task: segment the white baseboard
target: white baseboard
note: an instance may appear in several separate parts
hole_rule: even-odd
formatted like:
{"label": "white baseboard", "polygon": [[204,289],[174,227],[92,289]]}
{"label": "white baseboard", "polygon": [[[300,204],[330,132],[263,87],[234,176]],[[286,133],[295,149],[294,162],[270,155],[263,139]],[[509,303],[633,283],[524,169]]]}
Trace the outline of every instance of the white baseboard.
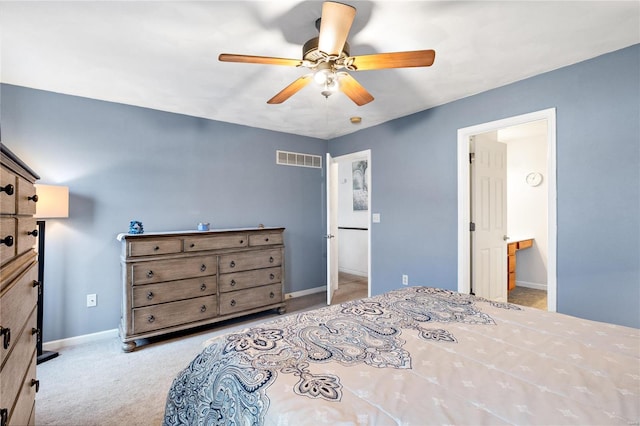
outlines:
{"label": "white baseboard", "polygon": [[526,287],[529,288],[547,291],[547,286],[546,284],[534,283],[522,281],[516,281],[516,286]]}
{"label": "white baseboard", "polygon": [[[91,342],[106,339],[114,338],[118,337],[118,329],[113,329],[100,332],[67,338],[43,343],[43,350],[50,351],[56,351],[62,348]],[[295,298],[322,292],[326,292],[326,285],[314,288],[286,294],[285,299]]]}
{"label": "white baseboard", "polygon": [[339,267],[339,272],[341,272],[345,273],[362,277],[367,277],[367,271],[353,270],[354,269],[345,268],[341,267],[340,269]]}
{"label": "white baseboard", "polygon": [[325,286],[321,286],[305,290],[289,293],[285,294],[285,299],[288,299],[300,297],[308,295],[322,292],[326,292],[326,284]]}
{"label": "white baseboard", "polygon": [[64,347],[72,346],[80,344],[88,343],[90,342],[118,337],[118,329],[112,329],[100,332],[78,336],[69,338],[46,342],[43,343],[43,350],[52,351],[56,351]]}

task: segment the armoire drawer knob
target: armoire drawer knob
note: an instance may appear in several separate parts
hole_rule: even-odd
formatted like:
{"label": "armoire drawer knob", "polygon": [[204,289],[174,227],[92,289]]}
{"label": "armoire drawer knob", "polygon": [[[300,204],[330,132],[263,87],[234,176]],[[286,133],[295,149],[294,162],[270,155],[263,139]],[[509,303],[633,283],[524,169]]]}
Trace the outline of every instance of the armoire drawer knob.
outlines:
{"label": "armoire drawer knob", "polygon": [[190,246],[190,248],[194,248],[195,247],[195,243],[191,243]]}
{"label": "armoire drawer knob", "polygon": [[36,393],[40,391],[39,390],[40,381],[35,379],[32,379],[31,381],[31,385],[32,387],[35,386]]}
{"label": "armoire drawer knob", "polygon": [[148,317],[148,321],[149,323],[153,323],[155,320],[155,319],[154,315],[149,315]]}
{"label": "armoire drawer knob", "polygon": [[0,333],[2,336],[3,343],[3,347],[5,350],[9,348],[11,339],[11,332],[10,328],[0,328]]}
{"label": "armoire drawer knob", "polygon": [[269,277],[271,280],[275,279],[275,276],[272,272],[269,276]]}
{"label": "armoire drawer knob", "polygon": [[37,237],[38,235],[38,231],[39,230],[35,229],[31,231],[29,231],[28,230],[27,235],[32,235],[33,237]]}
{"label": "armoire drawer knob", "polygon": [[27,199],[30,201],[38,202],[38,195],[36,194],[32,196],[28,196]]}
{"label": "armoire drawer knob", "polygon": [[0,244],[4,244],[8,247],[9,247],[13,246],[14,240],[13,236],[10,235],[0,240]]}
{"label": "armoire drawer knob", "polygon": [[233,278],[230,283],[230,284],[232,287],[236,285],[236,282]]}
{"label": "armoire drawer knob", "polygon": [[266,239],[265,237],[265,242],[268,242],[269,240],[268,236]]}
{"label": "armoire drawer knob", "polygon": [[152,270],[148,270],[150,271],[147,271],[146,276],[148,278],[153,278],[154,274]]}
{"label": "armoire drawer knob", "polygon": [[270,263],[273,263],[275,259],[272,257],[270,257],[269,260]]}
{"label": "armoire drawer knob", "polygon": [[153,250],[156,251],[157,251],[161,248],[158,246],[154,246]]}
{"label": "armoire drawer knob", "polygon": [[200,309],[200,310],[202,313],[206,312],[207,308],[206,305],[202,305]]}
{"label": "armoire drawer knob", "polygon": [[202,283],[200,287],[201,292],[202,291],[205,291],[207,287],[205,283]]}
{"label": "armoire drawer knob", "polygon": [[14,187],[12,184],[8,184],[3,187],[0,187],[0,192],[4,192],[8,195],[13,195],[14,193]]}
{"label": "armoire drawer knob", "polygon": [[235,261],[231,261],[230,263],[230,267],[233,268],[236,266]]}
{"label": "armoire drawer knob", "polygon": [[148,300],[152,300],[154,297],[154,293],[151,291],[150,290],[147,294],[147,298]]}
{"label": "armoire drawer knob", "polygon": [[233,298],[230,302],[230,304],[232,307],[236,305],[236,302]]}
{"label": "armoire drawer knob", "polygon": [[8,421],[8,410],[7,408],[4,408],[0,409],[0,426],[6,426],[6,425]]}
{"label": "armoire drawer knob", "polygon": [[274,292],[270,292],[269,298],[270,297],[272,300],[275,296]]}
{"label": "armoire drawer knob", "polygon": [[205,272],[207,268],[205,264],[202,264],[200,268],[201,272]]}
{"label": "armoire drawer knob", "polygon": [[240,244],[242,245],[244,242],[244,240],[240,240],[239,243]]}

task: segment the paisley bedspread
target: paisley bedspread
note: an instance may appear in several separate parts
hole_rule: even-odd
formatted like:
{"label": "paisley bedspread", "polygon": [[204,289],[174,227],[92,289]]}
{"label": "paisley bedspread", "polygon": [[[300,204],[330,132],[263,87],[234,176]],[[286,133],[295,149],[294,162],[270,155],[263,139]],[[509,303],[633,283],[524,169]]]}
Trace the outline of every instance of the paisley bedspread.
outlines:
{"label": "paisley bedspread", "polygon": [[250,328],[212,339],[201,353],[175,379],[168,394],[164,420],[164,425],[323,425],[540,424],[640,424],[640,330],[585,320],[504,303],[498,303],[450,291],[426,287],[410,287],[373,297],[287,316]]}

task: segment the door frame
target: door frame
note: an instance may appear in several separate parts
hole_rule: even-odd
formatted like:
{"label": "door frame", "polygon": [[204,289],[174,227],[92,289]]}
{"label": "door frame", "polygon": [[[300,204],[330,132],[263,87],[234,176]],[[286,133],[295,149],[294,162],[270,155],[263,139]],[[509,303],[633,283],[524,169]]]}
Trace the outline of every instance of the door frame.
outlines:
{"label": "door frame", "polygon": [[[332,157],[332,161],[335,162],[347,161],[352,159],[365,157],[368,162],[369,175],[370,179],[368,183],[368,206],[369,208],[367,217],[367,266],[368,284],[367,295],[371,298],[372,280],[371,249],[372,213],[371,215],[372,197],[372,188],[373,174],[371,158],[371,149],[365,150]],[[329,275],[329,256],[327,256],[327,294],[330,290]],[[328,203],[331,189],[331,185],[327,185],[325,202]],[[335,243],[338,243],[340,237],[336,236]],[[337,174],[334,174],[333,178],[338,179]],[[327,221],[329,221],[329,214],[327,214]],[[326,164],[325,167],[330,167],[330,164]],[[332,206],[337,209],[338,205]],[[327,224],[327,230],[329,227],[327,222]]]}
{"label": "door frame", "polygon": [[548,311],[555,312],[557,308],[557,191],[556,184],[557,180],[556,157],[556,108],[547,109],[458,129],[457,153],[458,185],[458,292],[466,294],[470,293],[470,280],[471,276],[470,265],[470,202],[469,141],[471,136],[504,128],[541,120],[547,120],[547,166],[546,177],[548,185],[548,246],[547,283],[547,297]]}

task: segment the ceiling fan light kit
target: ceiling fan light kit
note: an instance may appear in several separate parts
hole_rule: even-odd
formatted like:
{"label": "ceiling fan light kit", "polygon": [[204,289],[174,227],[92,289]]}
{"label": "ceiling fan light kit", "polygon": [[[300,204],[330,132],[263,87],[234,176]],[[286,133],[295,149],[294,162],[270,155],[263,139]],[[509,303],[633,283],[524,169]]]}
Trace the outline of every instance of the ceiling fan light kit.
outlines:
{"label": "ceiling fan light kit", "polygon": [[301,60],[282,58],[221,53],[218,59],[224,62],[248,63],[302,67],[309,68],[312,72],[302,76],[286,87],[266,102],[270,104],[280,104],[298,92],[313,79],[321,88],[321,94],[327,98],[333,93],[339,90],[352,100],[356,105],[361,106],[373,101],[374,97],[347,72],[396,68],[419,67],[427,67],[433,64],[435,57],[435,50],[423,50],[375,54],[359,56],[350,56],[350,47],[346,40],[354,20],[356,12],[354,7],[346,4],[334,2],[323,2],[321,18],[316,21],[316,28],[319,28],[319,36],[307,41],[303,46]]}

